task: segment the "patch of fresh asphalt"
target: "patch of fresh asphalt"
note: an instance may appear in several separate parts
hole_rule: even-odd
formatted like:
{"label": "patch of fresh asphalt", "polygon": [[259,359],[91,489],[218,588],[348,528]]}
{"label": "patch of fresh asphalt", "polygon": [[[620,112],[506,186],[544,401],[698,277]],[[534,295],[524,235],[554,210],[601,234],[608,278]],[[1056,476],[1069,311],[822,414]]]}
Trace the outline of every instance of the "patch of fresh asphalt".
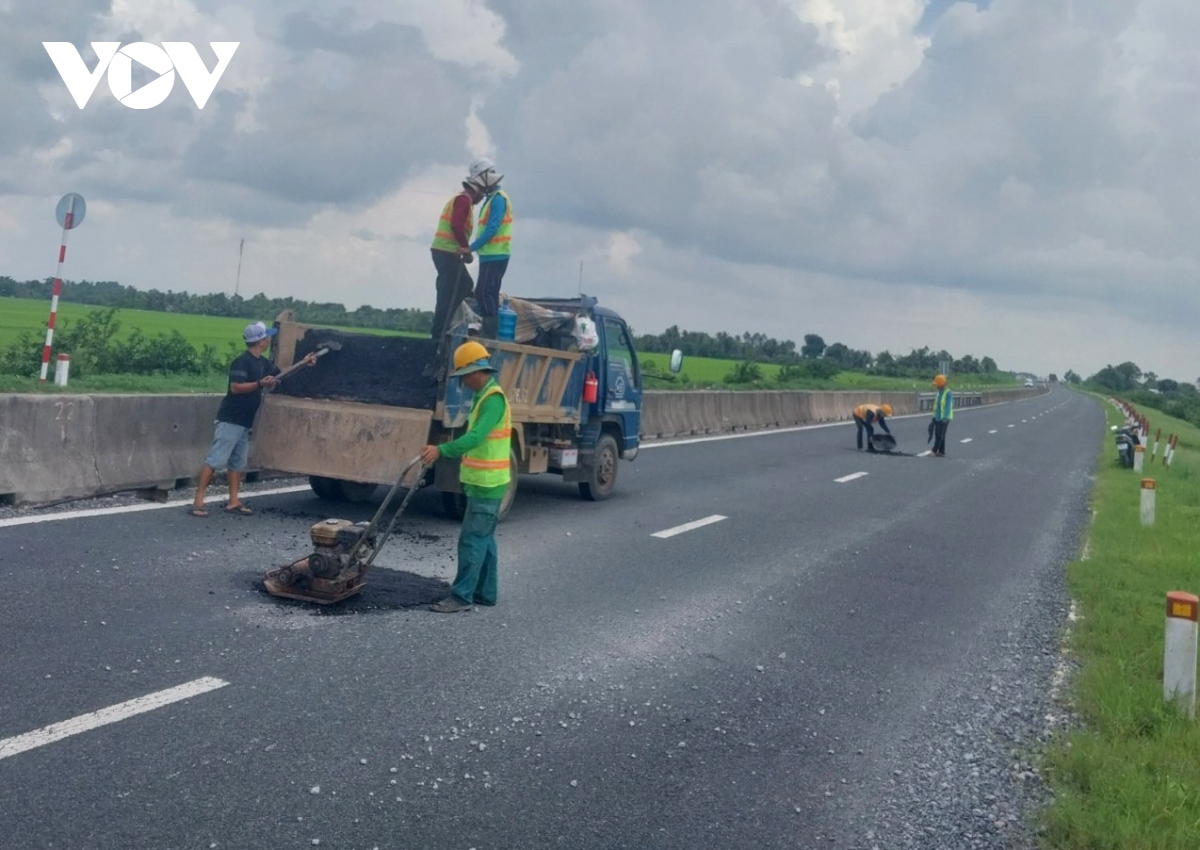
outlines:
{"label": "patch of fresh asphalt", "polygon": [[[1061,563],[1073,555],[1101,418],[1093,402],[1060,391],[1037,401],[1038,409],[1063,408],[1021,431],[959,447],[949,458],[869,457],[844,451],[851,427],[660,449],[623,468],[617,496],[600,505],[581,502],[562,482],[531,478],[501,532],[502,596],[498,608],[439,618],[417,606],[442,594],[454,567],[454,525],[437,515],[436,500],[422,494],[362,596],[332,611],[272,600],[255,586],[264,568],[303,555],[307,526],[329,510],[303,493],[260,499],[258,516],[195,519],[173,510],[0,529],[10,644],[0,663],[7,695],[0,707],[1,738],[209,675],[231,682],[219,691],[0,761],[0,826],[37,846],[156,847],[399,847],[1023,847],[1019,816],[1042,797],[1026,761],[1036,753],[1063,613]],[[956,415],[951,434],[981,434],[1012,416],[1002,407]],[[728,519],[663,540],[649,535],[719,513]],[[924,439],[924,420],[896,422],[900,444]],[[338,506],[346,519],[366,518],[368,506]],[[871,475],[839,487],[832,481],[859,468]]]}

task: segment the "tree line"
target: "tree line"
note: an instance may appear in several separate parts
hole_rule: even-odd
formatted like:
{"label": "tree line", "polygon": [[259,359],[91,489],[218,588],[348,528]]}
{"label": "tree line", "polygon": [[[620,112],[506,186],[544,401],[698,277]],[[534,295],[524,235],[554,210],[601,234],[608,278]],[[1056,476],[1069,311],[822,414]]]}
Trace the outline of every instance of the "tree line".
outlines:
{"label": "tree line", "polygon": [[[334,325],[428,333],[432,320],[432,312],[410,308],[380,309],[365,305],[350,311],[343,304],[311,302],[293,298],[269,298],[260,292],[249,298],[221,293],[199,295],[154,289],[143,291],[111,281],[63,281],[61,298],[71,303],[120,309],[131,309],[234,318],[273,317],[285,310],[294,310],[298,322],[319,325]],[[54,280],[17,281],[12,278],[0,276],[0,297],[51,299]]]}
{"label": "tree line", "polygon": [[1082,384],[1100,392],[1118,395],[1136,405],[1160,410],[1170,416],[1184,420],[1200,427],[1200,379],[1193,383],[1158,377],[1153,371],[1144,372],[1130,360],[1116,365],[1108,364],[1084,381],[1073,369],[1063,374],[1069,383]]}
{"label": "tree line", "polygon": [[677,349],[686,356],[728,359],[785,366],[795,366],[813,361],[822,361],[844,371],[860,371],[894,377],[921,377],[936,373],[945,363],[954,374],[993,374],[1001,370],[990,356],[978,358],[968,354],[956,359],[946,350],[933,351],[928,347],[913,349],[907,354],[895,355],[886,350],[873,355],[871,351],[854,349],[840,342],[827,345],[822,337],[816,334],[806,334],[800,347],[790,340],[778,340],[759,333],[746,332],[739,336],[721,332],[713,335],[703,332],[682,330],[676,325],[661,333],[635,337],[638,350],[665,354]]}

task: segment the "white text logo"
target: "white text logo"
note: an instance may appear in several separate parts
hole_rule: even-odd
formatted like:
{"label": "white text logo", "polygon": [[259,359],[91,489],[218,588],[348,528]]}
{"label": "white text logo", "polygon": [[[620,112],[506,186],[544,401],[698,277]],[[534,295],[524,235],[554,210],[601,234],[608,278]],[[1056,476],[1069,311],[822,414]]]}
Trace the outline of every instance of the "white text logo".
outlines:
{"label": "white text logo", "polygon": [[[101,75],[107,70],[108,85],[113,95],[125,106],[136,109],[149,109],[162,103],[170,93],[174,85],[176,70],[199,109],[204,107],[241,42],[210,42],[218,61],[210,74],[193,44],[185,42],[163,42],[161,47],[145,42],[130,43],[122,48],[120,42],[96,42],[90,43],[99,60],[94,70],[89,71],[76,47],[68,42],[42,42],[72,96],[80,109],[85,107],[98,84]],[[135,61],[157,74],[157,78],[134,91],[132,80]]]}

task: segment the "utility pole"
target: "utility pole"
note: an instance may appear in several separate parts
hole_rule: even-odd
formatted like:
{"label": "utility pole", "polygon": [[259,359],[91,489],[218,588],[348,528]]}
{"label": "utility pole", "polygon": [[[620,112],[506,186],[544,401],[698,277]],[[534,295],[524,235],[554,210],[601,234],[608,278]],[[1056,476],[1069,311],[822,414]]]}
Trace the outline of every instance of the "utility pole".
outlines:
{"label": "utility pole", "polygon": [[244,238],[241,238],[239,246],[239,256],[237,269],[237,273],[235,281],[235,297],[237,297],[239,293],[240,281],[240,274],[242,263],[242,259],[244,247]]}

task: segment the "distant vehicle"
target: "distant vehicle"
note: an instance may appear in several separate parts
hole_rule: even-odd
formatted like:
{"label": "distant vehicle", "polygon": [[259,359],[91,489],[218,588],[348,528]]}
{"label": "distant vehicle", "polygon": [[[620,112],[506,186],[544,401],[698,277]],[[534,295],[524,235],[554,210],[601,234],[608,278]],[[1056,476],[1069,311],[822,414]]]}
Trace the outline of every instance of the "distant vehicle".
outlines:
{"label": "distant vehicle", "polygon": [[1025,379],[1024,384],[1025,387],[1034,387],[1034,383],[1032,379]]}

